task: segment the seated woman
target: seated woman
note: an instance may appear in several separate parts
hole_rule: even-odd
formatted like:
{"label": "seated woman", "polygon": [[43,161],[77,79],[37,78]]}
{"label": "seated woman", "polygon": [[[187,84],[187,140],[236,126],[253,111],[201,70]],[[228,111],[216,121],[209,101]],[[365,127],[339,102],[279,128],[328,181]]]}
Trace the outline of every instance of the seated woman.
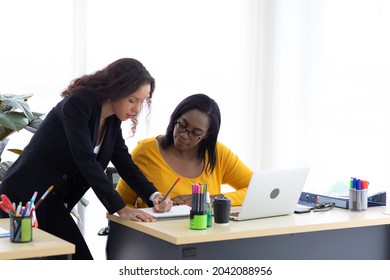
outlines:
{"label": "seated woman", "polygon": [[[228,184],[236,190],[222,194],[232,201],[232,206],[241,205],[251,178],[253,171],[247,166],[228,148],[217,140],[221,122],[220,110],[216,102],[205,94],[195,94],[184,99],[176,108],[172,114],[165,134],[140,141],[131,154],[134,161],[141,171],[156,187],[160,193],[166,194],[176,179],[181,178],[169,195],[174,204],[178,205],[183,204],[191,205],[192,184],[206,182],[211,199],[221,194],[221,185]],[[119,179],[116,189],[125,202],[130,207],[148,207],[123,180]]]}

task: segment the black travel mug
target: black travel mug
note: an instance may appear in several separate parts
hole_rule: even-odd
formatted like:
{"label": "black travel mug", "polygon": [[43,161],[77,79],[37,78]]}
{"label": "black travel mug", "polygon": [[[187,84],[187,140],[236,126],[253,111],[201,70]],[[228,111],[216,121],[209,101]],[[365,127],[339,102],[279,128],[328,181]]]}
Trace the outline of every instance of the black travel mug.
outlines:
{"label": "black travel mug", "polygon": [[229,224],[230,216],[231,204],[231,200],[223,196],[219,196],[215,198],[213,202],[214,222],[216,224],[226,225]]}

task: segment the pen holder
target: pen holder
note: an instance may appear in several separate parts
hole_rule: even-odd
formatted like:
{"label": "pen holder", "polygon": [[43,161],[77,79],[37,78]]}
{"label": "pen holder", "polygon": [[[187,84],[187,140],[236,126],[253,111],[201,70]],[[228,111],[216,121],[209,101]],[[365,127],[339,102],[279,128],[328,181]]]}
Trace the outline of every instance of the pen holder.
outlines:
{"label": "pen holder", "polygon": [[189,223],[190,229],[202,230],[207,228],[207,212],[196,212],[191,210],[190,213],[190,221]]}
{"label": "pen holder", "polygon": [[27,216],[23,217],[19,216],[11,216],[10,219],[10,241],[16,243],[20,243],[31,242],[32,240],[32,221],[31,216]]}
{"label": "pen holder", "polygon": [[354,211],[362,211],[367,209],[368,205],[368,200],[367,189],[358,190],[356,189],[350,189],[349,192],[349,210]]}

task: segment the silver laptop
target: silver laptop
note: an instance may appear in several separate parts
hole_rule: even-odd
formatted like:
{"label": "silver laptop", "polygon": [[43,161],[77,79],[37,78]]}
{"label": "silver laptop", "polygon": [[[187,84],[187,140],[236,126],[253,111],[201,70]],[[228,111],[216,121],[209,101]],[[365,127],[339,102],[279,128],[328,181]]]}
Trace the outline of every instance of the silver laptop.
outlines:
{"label": "silver laptop", "polygon": [[294,213],[306,180],[307,176],[309,172],[309,168],[297,168],[293,169],[273,170],[260,171],[254,172],[247,190],[243,203],[239,212],[231,213],[230,219],[237,221],[285,215]]}

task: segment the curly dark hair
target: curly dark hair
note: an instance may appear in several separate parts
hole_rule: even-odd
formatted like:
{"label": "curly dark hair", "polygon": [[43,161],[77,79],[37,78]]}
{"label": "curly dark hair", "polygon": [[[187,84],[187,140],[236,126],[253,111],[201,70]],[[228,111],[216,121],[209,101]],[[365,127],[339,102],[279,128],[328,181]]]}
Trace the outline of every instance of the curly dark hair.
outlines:
{"label": "curly dark hair", "polygon": [[208,156],[208,161],[206,165],[206,170],[211,174],[215,168],[216,162],[216,145],[221,123],[221,116],[218,104],[213,99],[206,95],[201,93],[199,93],[187,97],[177,105],[170,118],[170,122],[166,130],[166,133],[160,142],[161,148],[167,148],[174,144],[173,133],[175,124],[180,117],[185,113],[191,110],[196,109],[208,115],[210,121],[210,125],[207,133],[207,138],[203,139],[199,144],[198,156],[200,160],[204,160],[207,152]]}
{"label": "curly dark hair", "polygon": [[[152,96],[155,89],[155,80],[141,62],[132,58],[122,58],[115,61],[104,68],[92,74],[82,76],[72,81],[68,87],[61,93],[61,97],[66,97],[76,92],[79,92],[85,94],[93,100],[101,104],[108,100],[115,101],[125,97],[137,91],[141,86],[150,85],[150,94],[147,100],[147,107],[150,110]],[[131,118],[132,124],[131,131],[134,136],[138,122],[137,117]]]}

